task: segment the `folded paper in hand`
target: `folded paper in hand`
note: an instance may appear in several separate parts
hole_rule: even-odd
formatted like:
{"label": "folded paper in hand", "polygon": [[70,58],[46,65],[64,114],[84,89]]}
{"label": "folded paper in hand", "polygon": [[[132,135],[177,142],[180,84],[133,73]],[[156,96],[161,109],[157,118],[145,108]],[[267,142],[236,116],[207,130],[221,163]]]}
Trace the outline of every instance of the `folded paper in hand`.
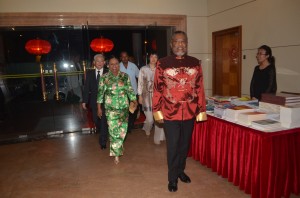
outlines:
{"label": "folded paper in hand", "polygon": [[137,105],[134,104],[136,103],[131,102],[129,108],[130,113],[134,113],[135,109],[136,111]]}

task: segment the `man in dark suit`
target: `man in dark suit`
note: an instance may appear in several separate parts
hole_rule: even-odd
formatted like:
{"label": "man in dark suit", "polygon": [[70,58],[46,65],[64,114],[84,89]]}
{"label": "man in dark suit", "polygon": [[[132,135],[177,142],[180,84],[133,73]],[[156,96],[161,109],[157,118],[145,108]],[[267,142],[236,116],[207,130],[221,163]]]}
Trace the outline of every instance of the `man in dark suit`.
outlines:
{"label": "man in dark suit", "polygon": [[[101,54],[96,54],[94,57],[94,62],[95,69],[90,69],[92,70],[87,71],[86,78],[86,80],[83,93],[83,101],[82,105],[83,109],[87,110],[87,104],[89,104],[90,110],[91,108],[93,118],[93,122],[94,122],[96,127],[96,131],[100,133],[99,139],[99,143],[102,150],[106,149],[106,145],[108,134],[108,128],[107,121],[106,117],[104,113],[101,119],[97,116],[97,97],[98,91],[99,79],[103,74],[108,72],[108,69],[104,67],[105,65],[105,57]],[[104,106],[103,104],[102,109],[102,113],[105,112]]]}

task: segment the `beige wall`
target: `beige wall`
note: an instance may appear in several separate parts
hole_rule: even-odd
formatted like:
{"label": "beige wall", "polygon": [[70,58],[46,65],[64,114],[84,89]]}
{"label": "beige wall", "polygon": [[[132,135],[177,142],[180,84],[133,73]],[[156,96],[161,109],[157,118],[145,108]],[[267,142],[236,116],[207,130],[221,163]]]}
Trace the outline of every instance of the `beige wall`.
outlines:
{"label": "beige wall", "polygon": [[298,21],[300,18],[300,13],[298,10],[300,6],[300,0],[192,0],[153,0],[149,1],[141,0],[66,0],[63,1],[59,0],[43,1],[39,0],[0,0],[0,12],[88,12],[111,13],[173,14],[187,16],[187,33],[189,37],[189,54],[194,56],[202,60],[205,80],[204,80],[207,95],[211,95],[212,81],[212,65],[211,61],[212,47],[212,32],[221,30],[241,25],[243,34],[242,47],[242,54],[246,56],[242,63],[242,94],[246,95],[249,94],[249,85],[254,67],[257,63],[255,57],[257,47],[263,44],[271,45],[276,60],[278,84],[278,91],[287,91],[300,92],[300,69],[299,62],[295,59],[300,56],[300,26]]}
{"label": "beige wall", "polygon": [[[0,12],[93,12],[116,13],[141,13],[145,14],[149,13],[156,14],[183,14],[198,15],[201,11],[200,6],[202,2],[206,2],[206,0],[188,0],[188,3],[184,1],[180,0],[150,0],[152,1],[144,0],[47,0],[49,1],[41,0],[26,0],[22,1],[16,0],[0,0]],[[202,9],[206,11],[206,8]]]}
{"label": "beige wall", "polygon": [[[258,47],[264,44],[268,45],[272,48],[276,61],[277,75],[278,91],[288,91],[300,93],[300,64],[298,59],[300,56],[300,25],[299,21],[300,17],[300,11],[299,13],[300,4],[300,0],[228,0],[224,1],[214,0],[208,0],[208,39],[211,40],[212,32],[221,30],[240,25],[242,26],[242,55],[246,55],[246,59],[242,59],[242,95],[249,95],[249,86],[254,68],[257,63],[255,57]],[[212,47],[210,43],[208,50],[210,52],[212,51]]]}

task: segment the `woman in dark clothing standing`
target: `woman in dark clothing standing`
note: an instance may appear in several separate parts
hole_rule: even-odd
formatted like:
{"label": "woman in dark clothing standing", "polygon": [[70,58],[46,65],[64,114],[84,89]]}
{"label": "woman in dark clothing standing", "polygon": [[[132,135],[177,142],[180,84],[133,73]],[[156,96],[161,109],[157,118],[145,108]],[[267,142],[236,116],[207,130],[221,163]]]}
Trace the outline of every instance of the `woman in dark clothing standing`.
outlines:
{"label": "woman in dark clothing standing", "polygon": [[250,86],[250,95],[252,99],[256,99],[260,100],[261,98],[261,94],[264,93],[276,93],[277,89],[276,74],[275,62],[275,58],[272,55],[272,51],[270,47],[266,45],[262,45],[262,46],[258,48],[258,51],[256,57],[258,64],[260,64],[255,67],[253,74]]}

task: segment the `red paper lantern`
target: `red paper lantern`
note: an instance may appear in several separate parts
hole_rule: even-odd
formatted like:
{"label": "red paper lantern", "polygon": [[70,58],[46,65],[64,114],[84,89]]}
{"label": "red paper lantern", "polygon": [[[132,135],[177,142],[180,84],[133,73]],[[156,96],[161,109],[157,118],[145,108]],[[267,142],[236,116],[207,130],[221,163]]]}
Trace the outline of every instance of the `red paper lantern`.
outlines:
{"label": "red paper lantern", "polygon": [[155,39],[153,40],[152,41],[151,45],[152,49],[152,50],[157,51],[157,43]]}
{"label": "red paper lantern", "polygon": [[38,55],[46,54],[50,52],[51,50],[51,45],[48,41],[39,39],[37,38],[38,39],[34,39],[27,41],[27,42],[25,46],[26,51],[31,54]]}
{"label": "red paper lantern", "polygon": [[113,49],[114,45],[114,44],[111,40],[101,37],[102,38],[97,38],[92,40],[90,46],[93,51],[102,53],[109,52]]}

